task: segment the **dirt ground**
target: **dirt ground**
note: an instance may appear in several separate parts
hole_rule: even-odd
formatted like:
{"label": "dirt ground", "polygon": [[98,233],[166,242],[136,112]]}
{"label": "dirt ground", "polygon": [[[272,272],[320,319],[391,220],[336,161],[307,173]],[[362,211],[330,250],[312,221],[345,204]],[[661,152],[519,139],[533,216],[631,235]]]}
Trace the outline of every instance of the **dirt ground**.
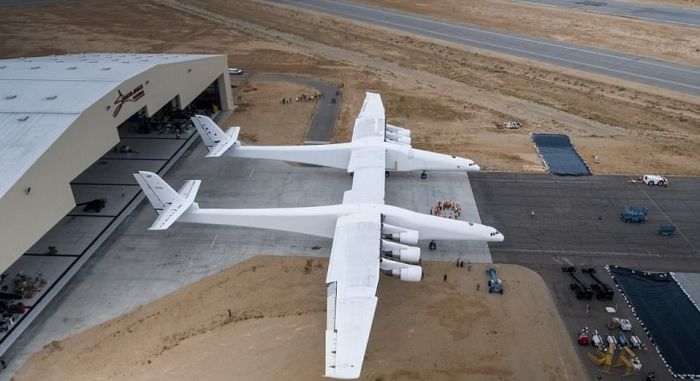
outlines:
{"label": "dirt ground", "polygon": [[[0,56],[11,57],[90,51],[173,52],[221,52],[229,55],[231,64],[247,71],[302,74],[346,84],[334,141],[342,142],[349,139],[353,122],[366,90],[379,91],[386,101],[389,122],[412,129],[416,148],[437,150],[474,159],[486,170],[524,171],[541,166],[528,135],[532,132],[563,132],[569,134],[585,159],[589,161],[598,156],[600,164],[591,164],[594,174],[636,174],[658,172],[667,175],[700,175],[700,150],[700,102],[699,98],[484,52],[320,15],[256,1],[127,0],[117,3],[95,0],[87,7],[80,1],[38,7],[26,6],[2,9],[3,22],[0,26]],[[629,46],[663,50],[666,33],[641,27],[640,38],[628,32]],[[587,14],[594,35],[623,29],[622,24],[603,22]],[[245,120],[245,112],[242,108],[233,121],[241,126],[245,134],[253,134],[246,124],[257,125],[254,119]],[[507,130],[496,128],[507,120],[522,121],[524,129]],[[697,59],[697,54],[686,49],[694,44],[679,41],[682,46],[677,51],[688,59]],[[249,142],[266,141],[260,132],[248,136]],[[502,6],[502,1],[483,1],[483,7]],[[299,143],[298,135],[290,135],[288,141],[275,143]],[[643,38],[659,33],[653,45]],[[528,17],[537,17],[539,10],[533,9],[527,12]]]}
{"label": "dirt ground", "polygon": [[[243,81],[242,86],[236,93],[236,102],[237,108],[223,124],[224,130],[233,125],[241,127],[240,137],[243,142],[274,145],[293,144],[303,144],[310,120],[315,107],[315,103],[307,102],[298,102],[294,100],[302,94],[313,94],[317,92],[312,88],[293,83],[277,81]],[[280,104],[281,98],[292,98],[292,103]],[[237,99],[240,95],[240,101]]]}
{"label": "dirt ground", "polygon": [[576,10],[515,2],[507,0],[440,0],[428,2],[408,2],[404,0],[362,0],[366,3],[428,15],[443,19],[490,27],[513,32],[567,42],[624,52],[697,66],[700,65],[700,35],[695,28],[663,23],[659,23],[605,15]]}
{"label": "dirt ground", "polygon": [[[174,380],[320,380],[324,371],[325,283],[327,259],[316,258],[259,256],[184,288],[120,317],[58,342],[53,342],[31,358],[16,376],[14,380]],[[474,265],[472,272],[451,263],[425,263],[425,280],[419,283],[407,283],[387,277],[380,280],[378,306],[361,379],[370,380],[580,380],[586,378],[574,351],[573,340],[562,339],[567,333],[542,278],[530,270],[514,265],[498,265],[498,272],[505,281],[505,293],[501,295],[488,294],[486,284],[485,265]],[[447,282],[443,282],[442,274],[448,274]]]}

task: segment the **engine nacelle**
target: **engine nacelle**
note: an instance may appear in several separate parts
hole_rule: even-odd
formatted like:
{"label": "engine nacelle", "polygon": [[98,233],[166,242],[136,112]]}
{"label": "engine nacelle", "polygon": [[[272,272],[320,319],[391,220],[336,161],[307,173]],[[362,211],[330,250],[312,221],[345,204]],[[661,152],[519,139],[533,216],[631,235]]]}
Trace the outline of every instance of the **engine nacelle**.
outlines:
{"label": "engine nacelle", "polygon": [[387,275],[398,278],[402,281],[411,282],[420,282],[422,279],[422,269],[420,266],[408,265],[406,267],[398,268],[399,269],[386,270],[385,273]]}
{"label": "engine nacelle", "polygon": [[383,224],[382,229],[382,233],[388,236],[391,240],[397,241],[404,244],[413,245],[417,245],[419,237],[419,232],[414,230],[399,227],[387,224]]}
{"label": "engine nacelle", "polygon": [[397,259],[403,262],[416,263],[420,262],[420,248],[406,245],[386,240],[382,240],[381,245],[381,250],[389,257]]}
{"label": "engine nacelle", "polygon": [[408,137],[412,136],[411,135],[411,131],[408,129],[386,124],[386,131],[394,134],[403,136]]}
{"label": "engine nacelle", "polygon": [[391,141],[404,145],[410,145],[411,143],[411,138],[406,136],[396,134],[388,132],[386,134],[386,138]]}

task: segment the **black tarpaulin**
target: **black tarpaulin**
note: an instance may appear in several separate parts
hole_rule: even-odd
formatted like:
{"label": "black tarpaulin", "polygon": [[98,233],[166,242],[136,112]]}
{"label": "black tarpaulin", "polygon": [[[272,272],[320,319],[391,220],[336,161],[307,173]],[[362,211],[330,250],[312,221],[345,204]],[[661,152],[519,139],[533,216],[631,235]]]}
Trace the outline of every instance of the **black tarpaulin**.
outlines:
{"label": "black tarpaulin", "polygon": [[677,377],[700,377],[700,312],[669,273],[648,273],[615,266],[610,266],[609,271],[620,288],[635,314],[642,324],[645,331],[652,341],[669,369]]}
{"label": "black tarpaulin", "polygon": [[590,175],[591,173],[588,167],[573,146],[568,136],[561,134],[531,134],[532,139],[541,158],[552,174],[574,176]]}

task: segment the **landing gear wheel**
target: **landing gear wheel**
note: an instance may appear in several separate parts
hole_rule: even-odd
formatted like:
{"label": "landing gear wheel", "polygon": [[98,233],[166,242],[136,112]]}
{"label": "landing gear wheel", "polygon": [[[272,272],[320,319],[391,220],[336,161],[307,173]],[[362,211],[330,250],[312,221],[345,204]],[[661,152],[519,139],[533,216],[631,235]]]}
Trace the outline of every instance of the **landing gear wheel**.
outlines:
{"label": "landing gear wheel", "polygon": [[421,174],[421,179],[425,180],[426,178],[427,180],[427,175],[426,171],[423,171]]}
{"label": "landing gear wheel", "polygon": [[437,249],[437,244],[435,240],[431,240],[429,244],[429,250],[433,250],[433,251]]}
{"label": "landing gear wheel", "polygon": [[390,172],[389,171],[385,171],[385,177],[389,177],[390,176]]}

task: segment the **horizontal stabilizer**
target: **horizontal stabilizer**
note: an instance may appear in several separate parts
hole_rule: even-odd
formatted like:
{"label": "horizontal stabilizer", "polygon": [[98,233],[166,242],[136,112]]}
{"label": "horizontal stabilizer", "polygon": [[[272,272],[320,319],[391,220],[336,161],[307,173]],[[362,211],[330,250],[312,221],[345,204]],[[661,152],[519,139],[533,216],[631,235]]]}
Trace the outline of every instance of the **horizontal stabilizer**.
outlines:
{"label": "horizontal stabilizer", "polygon": [[200,115],[196,115],[190,119],[193,123],[209,152],[205,157],[219,157],[237,142],[240,129],[240,127],[230,127],[227,132],[222,131],[217,124],[207,116]]}
{"label": "horizontal stabilizer", "polygon": [[153,206],[159,216],[148,230],[165,230],[192,206],[201,182],[200,180],[187,180],[178,193],[165,182],[165,181],[156,174],[151,172],[141,171],[134,175],[149,201]]}

